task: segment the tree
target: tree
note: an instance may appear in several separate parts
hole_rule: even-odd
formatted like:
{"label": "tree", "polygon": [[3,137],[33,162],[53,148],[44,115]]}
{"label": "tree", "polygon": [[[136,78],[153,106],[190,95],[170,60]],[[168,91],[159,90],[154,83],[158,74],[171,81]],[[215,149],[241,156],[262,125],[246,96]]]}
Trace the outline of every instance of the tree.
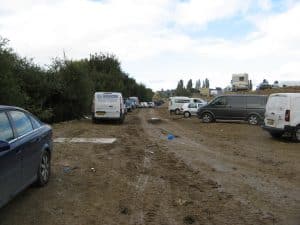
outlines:
{"label": "tree", "polygon": [[249,83],[249,90],[252,90],[253,89],[252,80],[250,80]]}
{"label": "tree", "polygon": [[184,94],[184,84],[183,80],[180,80],[178,83],[176,90],[175,89],[175,94],[179,96]]}
{"label": "tree", "polygon": [[201,82],[199,78],[196,82],[195,87],[196,90],[199,90],[201,87]]}
{"label": "tree", "polygon": [[205,88],[209,88],[210,86],[210,84],[208,78],[206,78],[205,81]]}
{"label": "tree", "polygon": [[153,91],[142,84],[139,84],[121,69],[120,62],[114,55],[106,54],[91,54],[89,58],[71,61],[66,58],[62,59],[55,58],[47,69],[41,67],[37,65],[31,60],[19,57],[12,49],[7,47],[8,41],[0,37],[0,87],[5,87],[0,89],[0,104],[14,105],[22,107],[30,111],[46,122],[55,122],[79,118],[89,113],[92,101],[92,96],[95,91],[115,91],[123,93],[123,97],[136,96],[145,101],[152,101]]}
{"label": "tree", "polygon": [[192,93],[193,86],[192,79],[190,79],[187,84],[186,88],[188,92]]}

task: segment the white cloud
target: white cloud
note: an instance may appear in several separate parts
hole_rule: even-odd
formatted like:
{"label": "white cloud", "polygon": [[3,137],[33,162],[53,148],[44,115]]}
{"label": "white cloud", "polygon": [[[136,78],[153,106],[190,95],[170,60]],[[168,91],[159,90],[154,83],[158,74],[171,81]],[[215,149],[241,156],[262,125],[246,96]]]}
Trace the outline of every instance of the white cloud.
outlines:
{"label": "white cloud", "polygon": [[249,7],[252,0],[215,0],[205,1],[191,0],[189,1],[184,1],[179,4],[176,9],[177,13],[176,18],[177,23],[181,25],[194,25],[205,26],[209,22],[213,21],[217,19],[220,19],[232,16],[238,12],[245,12]]}

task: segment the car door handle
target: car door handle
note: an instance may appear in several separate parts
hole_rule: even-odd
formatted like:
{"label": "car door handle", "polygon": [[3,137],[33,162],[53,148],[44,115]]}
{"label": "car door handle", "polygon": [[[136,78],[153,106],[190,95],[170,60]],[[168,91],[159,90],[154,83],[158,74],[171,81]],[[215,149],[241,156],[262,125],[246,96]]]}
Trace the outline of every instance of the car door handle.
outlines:
{"label": "car door handle", "polygon": [[41,137],[37,137],[39,138],[34,138],[34,139],[29,142],[31,143],[35,143],[40,141],[41,139]]}

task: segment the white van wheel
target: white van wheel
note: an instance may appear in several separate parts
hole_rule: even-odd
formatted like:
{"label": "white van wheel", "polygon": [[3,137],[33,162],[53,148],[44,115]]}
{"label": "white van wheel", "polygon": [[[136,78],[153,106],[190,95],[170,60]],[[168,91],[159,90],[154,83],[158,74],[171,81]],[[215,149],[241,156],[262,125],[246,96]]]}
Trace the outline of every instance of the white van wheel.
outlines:
{"label": "white van wheel", "polygon": [[248,119],[248,123],[251,125],[257,125],[259,122],[259,117],[258,116],[253,114],[254,115],[250,115]]}
{"label": "white van wheel", "polygon": [[184,112],[184,116],[185,118],[189,118],[191,116],[190,112]]}
{"label": "white van wheel", "polygon": [[175,114],[178,115],[180,114],[180,110],[178,108],[175,110]]}

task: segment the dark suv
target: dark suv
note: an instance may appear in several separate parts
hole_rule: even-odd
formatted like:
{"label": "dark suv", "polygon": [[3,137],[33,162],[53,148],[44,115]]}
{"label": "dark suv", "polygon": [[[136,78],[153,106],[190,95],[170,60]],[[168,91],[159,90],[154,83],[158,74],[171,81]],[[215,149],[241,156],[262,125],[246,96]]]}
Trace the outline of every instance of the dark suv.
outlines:
{"label": "dark suv", "polygon": [[52,149],[52,131],[51,127],[41,122],[34,116],[28,112],[20,108],[0,105],[0,207],[5,204],[17,194],[31,184],[35,182],[40,186],[44,186],[48,182],[50,175],[50,161]]}
{"label": "dark suv", "polygon": [[215,121],[216,119],[227,120],[244,120],[249,122],[249,124],[256,125],[263,121],[265,111],[265,107],[267,100],[267,96],[261,95],[222,95],[224,96],[219,96],[212,100],[210,103],[205,106],[201,107],[197,113],[198,117],[203,120],[202,121],[207,123]]}

